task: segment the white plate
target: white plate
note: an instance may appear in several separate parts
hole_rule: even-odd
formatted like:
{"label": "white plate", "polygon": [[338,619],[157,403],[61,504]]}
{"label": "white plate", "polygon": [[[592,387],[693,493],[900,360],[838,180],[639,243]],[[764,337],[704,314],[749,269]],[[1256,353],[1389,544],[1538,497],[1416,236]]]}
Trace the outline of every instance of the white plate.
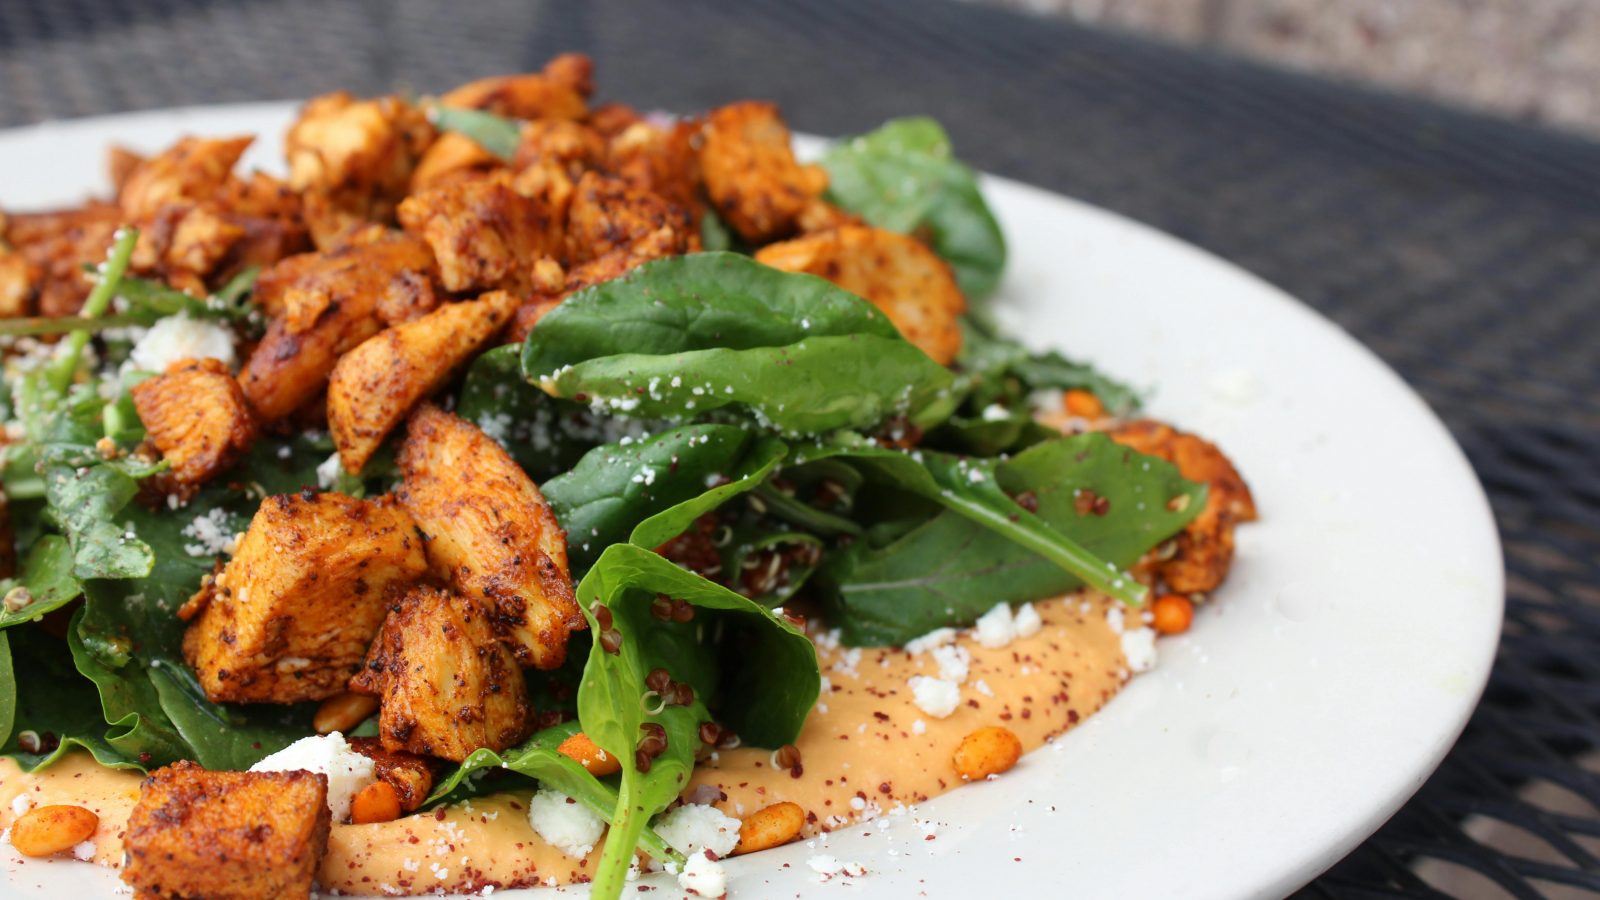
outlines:
{"label": "white plate", "polygon": [[[930,843],[911,825],[853,830],[831,837],[827,852],[871,870],[850,893],[866,897],[972,897],[1003,889],[1080,897],[1279,897],[1310,880],[1368,836],[1420,786],[1457,737],[1483,688],[1497,642],[1504,599],[1501,554],[1489,507],[1465,458],[1426,405],[1374,356],[1322,317],[1234,266],[1124,218],[1030,187],[991,177],[985,186],[1009,236],[1013,257],[998,305],[1009,326],[1040,348],[1057,347],[1141,385],[1157,386],[1149,412],[1215,439],[1233,458],[1254,490],[1263,520],[1240,529],[1234,572],[1187,636],[1161,642],[1161,667],[1131,684],[1106,710],[996,782],[960,789],[925,805],[921,814],[945,823]],[[0,207],[13,209],[74,202],[103,187],[103,152],[110,141],[155,150],[183,132],[261,134],[245,163],[278,168],[278,141],[292,107],[274,104],[167,111],[46,125],[0,134]],[[735,897],[834,894],[841,884],[820,885],[804,863],[813,851],[797,845],[730,862]],[[30,864],[20,869],[8,861],[10,891],[28,897],[110,895],[114,876],[79,864]]]}

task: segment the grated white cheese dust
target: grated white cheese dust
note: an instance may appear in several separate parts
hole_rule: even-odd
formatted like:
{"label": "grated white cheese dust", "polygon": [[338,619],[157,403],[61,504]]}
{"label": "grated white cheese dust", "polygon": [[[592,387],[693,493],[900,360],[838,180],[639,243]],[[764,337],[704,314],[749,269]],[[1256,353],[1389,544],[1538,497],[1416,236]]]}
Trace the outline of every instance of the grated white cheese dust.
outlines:
{"label": "grated white cheese dust", "polygon": [[705,898],[720,898],[727,894],[727,874],[719,863],[710,859],[703,850],[688,856],[683,871],[677,876],[680,887],[692,894]]}
{"label": "grated white cheese dust", "polygon": [[343,735],[337,731],[326,735],[306,737],[261,760],[251,767],[252,772],[281,772],[302,770],[325,775],[328,781],[327,800],[334,822],[339,823],[348,818],[352,797],[375,780],[374,761],[350,748]]}
{"label": "grated white cheese dust", "polygon": [[162,374],[171,363],[190,358],[214,358],[231,367],[237,362],[233,331],[212,322],[190,318],[185,312],[158,320],[132,348],[129,359],[134,369]]}
{"label": "grated white cheese dust", "polygon": [[703,804],[686,804],[661,815],[653,825],[654,830],[670,846],[686,855],[709,849],[719,857],[730,855],[739,840],[740,820],[726,815],[714,807]]}
{"label": "grated white cheese dust", "polygon": [[541,788],[529,801],[528,814],[529,823],[541,838],[570,857],[581,859],[589,854],[605,829],[604,821],[588,809],[560,792]]}
{"label": "grated white cheese dust", "polygon": [[920,676],[909,678],[908,683],[916,706],[932,717],[945,718],[952,714],[960,704],[960,686],[949,680]]}
{"label": "grated white cheese dust", "polygon": [[186,537],[195,539],[196,543],[184,545],[185,554],[196,557],[210,557],[222,554],[232,555],[235,549],[235,535],[228,529],[229,519],[227,512],[221,508],[215,508],[197,517],[182,529],[181,534]]}

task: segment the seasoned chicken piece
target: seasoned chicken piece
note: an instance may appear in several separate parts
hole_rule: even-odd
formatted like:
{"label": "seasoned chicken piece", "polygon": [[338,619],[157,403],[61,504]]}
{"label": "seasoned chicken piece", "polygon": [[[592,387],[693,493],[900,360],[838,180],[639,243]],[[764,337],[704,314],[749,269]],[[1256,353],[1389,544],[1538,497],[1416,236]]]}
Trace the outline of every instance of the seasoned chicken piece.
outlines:
{"label": "seasoned chicken piece", "polygon": [[384,750],[411,752],[459,762],[481,746],[500,751],[526,738],[531,720],[524,678],[510,649],[496,639],[495,631],[482,610],[449,591],[420,584],[406,592],[389,613],[361,671],[350,682],[350,690],[380,696],[379,737]]}
{"label": "seasoned chicken piece", "polygon": [[180,280],[199,284],[203,294],[205,280],[229,254],[237,242],[244,237],[244,230],[209,205],[175,204],[165,206],[137,222],[141,232],[129,263],[136,273],[161,275],[169,283]]}
{"label": "seasoned chicken piece", "polygon": [[583,53],[569,52],[554,56],[542,69],[542,74],[551,81],[565,86],[587,99],[594,93],[593,71],[594,67],[591,57]]}
{"label": "seasoned chicken piece", "polygon": [[755,256],[759,262],[786,271],[818,275],[882,308],[901,334],[939,363],[949,365],[961,347],[959,320],[967,305],[948,265],[918,240],[890,231],[864,226],[849,226],[763,247]]}
{"label": "seasoned chicken piece", "polygon": [[258,431],[241,387],[226,365],[215,359],[184,359],[171,364],[165,373],[135,385],[131,392],[139,417],[146,429],[148,437],[171,467],[159,477],[169,481],[174,493],[182,497],[234,464],[248,449]]}
{"label": "seasoned chicken piece", "polygon": [[147,158],[127,147],[113,144],[107,150],[107,171],[114,193],[120,194],[129,178]]}
{"label": "seasoned chicken piece", "polygon": [[26,257],[18,251],[0,248],[0,318],[13,318],[31,315],[34,295],[33,287],[34,271]]}
{"label": "seasoned chicken piece", "polygon": [[426,404],[411,416],[398,461],[404,480],[396,494],[427,537],[427,558],[436,575],[451,580],[456,590],[513,650],[520,664],[552,669],[564,661],[568,634],[585,626],[575,601],[567,561],[566,536],[536,485],[500,446],[473,425],[434,406]]}
{"label": "seasoned chicken piece", "polygon": [[274,495],[264,499],[226,568],[178,613],[191,620],[182,647],[208,697],[215,701],[284,703],[322,699],[339,692],[359,665],[386,612],[385,592],[412,582],[428,568],[422,542],[409,515],[387,498],[369,501],[334,493]]}
{"label": "seasoned chicken piece", "polygon": [[427,759],[408,752],[392,752],[384,749],[381,739],[368,737],[353,737],[347,742],[352,749],[373,760],[375,767],[374,776],[394,788],[404,812],[412,812],[421,806],[432,789],[434,782],[432,767]]}
{"label": "seasoned chicken piece", "polygon": [[286,135],[285,147],[290,169],[289,183],[292,188],[325,196],[337,210],[369,220],[384,220],[407,188],[413,169],[436,133],[421,110],[395,96],[359,100],[343,91],[317,97],[308,102]]}
{"label": "seasoned chicken piece", "polygon": [[523,126],[520,140],[512,161],[512,168],[519,170],[531,165],[552,164],[560,168],[574,179],[600,162],[606,153],[606,144],[600,134],[587,125],[569,120],[536,120]]}
{"label": "seasoned chicken piece", "polygon": [[104,260],[124,216],[120,208],[112,204],[93,203],[77,209],[8,215],[5,238],[29,263],[35,275],[36,308],[40,316],[56,317],[76,314],[94,283],[82,268],[85,263],[96,264]]}
{"label": "seasoned chicken piece", "polygon": [[707,192],[715,209],[743,238],[757,244],[792,234],[803,211],[826,187],[826,175],[814,167],[801,167],[792,152],[790,133],[773,103],[746,101],[717,108],[710,113],[705,123],[699,161]]}
{"label": "seasoned chicken piece", "polygon": [[666,128],[643,122],[636,122],[611,138],[606,147],[605,168],[635,188],[654,193],[683,209],[694,221],[698,221],[701,210],[699,194],[700,170],[694,139],[701,127],[698,122],[682,121]]}
{"label": "seasoned chicken piece", "polygon": [[651,248],[650,257],[680,254],[688,250],[694,229],[686,211],[647,191],[632,187],[624,180],[588,171],[579,179],[568,211],[567,226],[568,257],[575,263],[583,263],[604,257],[616,251]]}
{"label": "seasoned chicken piece", "polygon": [[430,311],[438,302],[431,283],[432,255],[424,243],[404,235],[388,234],[370,243],[357,244],[329,252],[288,258],[261,276],[254,299],[272,319],[265,335],[251,355],[240,377],[245,393],[264,422],[277,422],[320,393],[339,356],[379,332],[386,321],[403,321]]}
{"label": "seasoned chicken piece", "polygon": [[437,260],[441,284],[449,291],[491,290],[496,288],[521,289],[527,285],[533,263],[537,259],[559,253],[561,226],[541,203],[512,189],[510,173],[497,172],[480,179],[456,181],[409,197],[399,206],[399,218],[407,233],[427,242]]}
{"label": "seasoned chicken piece", "polygon": [[557,57],[543,72],[489,77],[460,86],[443,95],[439,100],[441,106],[480,109],[502,116],[519,119],[582,119],[587,113],[586,95],[592,88],[589,71],[585,69],[586,57],[577,57],[582,63],[571,57]]}
{"label": "seasoned chicken piece", "polygon": [[457,132],[443,132],[427,149],[411,176],[410,191],[416,193],[460,179],[482,175],[505,166],[505,162],[468,136]]}
{"label": "seasoned chicken piece", "polygon": [[641,121],[642,117],[636,110],[625,104],[617,102],[610,102],[594,107],[587,119],[587,123],[608,140],[614,138],[631,126]]}
{"label": "seasoned chicken piece", "polygon": [[127,175],[118,196],[118,202],[126,219],[132,221],[155,215],[165,206],[193,204],[214,199],[231,176],[233,167],[254,138],[247,136],[218,139],[185,137],[163,152],[144,160]]}
{"label": "seasoned chicken piece", "polygon": [[343,355],[330,375],[327,404],[329,426],[345,470],[359,473],[390,431],[402,421],[418,403],[445,382],[455,369],[509,322],[519,301],[509,293],[497,291],[474,300],[447,304],[414,321],[392,326]]}
{"label": "seasoned chicken piece", "polygon": [[1235,523],[1256,520],[1257,513],[1251,492],[1228,458],[1214,445],[1201,438],[1149,419],[1123,424],[1106,432],[1112,439],[1139,452],[1175,463],[1184,478],[1210,485],[1205,507],[1176,538],[1176,554],[1158,566],[1158,572],[1172,590],[1182,593],[1211,591],[1223,582],[1232,561]]}
{"label": "seasoned chicken piece", "polygon": [[126,855],[121,878],[141,898],[206,898],[210,900],[280,900],[310,897],[314,878],[327,847],[331,823],[325,775],[305,771],[273,772],[208,771],[194,762],[183,761],[155,771],[142,783],[138,802],[129,816],[123,841]]}

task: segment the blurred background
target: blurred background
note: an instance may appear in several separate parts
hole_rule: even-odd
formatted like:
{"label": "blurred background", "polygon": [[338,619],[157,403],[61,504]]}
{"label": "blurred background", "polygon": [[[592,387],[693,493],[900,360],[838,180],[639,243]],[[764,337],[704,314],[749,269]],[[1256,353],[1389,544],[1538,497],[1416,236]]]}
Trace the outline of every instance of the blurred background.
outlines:
{"label": "blurred background", "polygon": [[1417,94],[1508,117],[1600,135],[1600,4],[1590,0],[968,0],[1140,34],[1178,43],[1218,50],[1274,64]]}

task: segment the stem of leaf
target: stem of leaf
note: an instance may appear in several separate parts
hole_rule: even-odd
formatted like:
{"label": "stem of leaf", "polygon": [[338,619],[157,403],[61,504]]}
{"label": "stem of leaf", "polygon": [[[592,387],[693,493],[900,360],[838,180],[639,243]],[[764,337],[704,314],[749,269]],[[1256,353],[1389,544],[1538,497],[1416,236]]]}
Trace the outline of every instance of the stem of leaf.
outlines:
{"label": "stem of leaf", "polygon": [[[1129,605],[1140,606],[1145,600],[1149,591],[1128,573],[1107,563],[1085,548],[1036,519],[1031,514],[1017,508],[1001,513],[1002,507],[989,505],[946,489],[943,498],[948,507],[1048,559],[1079,578],[1090,586]],[[1034,520],[1020,525],[1011,516],[1019,516]]]}
{"label": "stem of leaf", "polygon": [[631,766],[624,766],[619,787],[617,804],[601,857],[597,865],[591,895],[594,900],[618,900],[625,885],[627,872],[632,863],[636,846],[645,823],[642,808],[637,808],[632,798],[637,775]]}
{"label": "stem of leaf", "polygon": [[[125,227],[116,231],[114,244],[99,274],[99,280],[88,296],[79,314],[79,319],[90,320],[101,318],[116,293],[118,284],[126,270],[139,235],[137,229]],[[79,322],[77,328],[70,332],[65,350],[51,365],[48,380],[57,393],[64,393],[76,374],[82,353],[89,339],[90,331]]]}

